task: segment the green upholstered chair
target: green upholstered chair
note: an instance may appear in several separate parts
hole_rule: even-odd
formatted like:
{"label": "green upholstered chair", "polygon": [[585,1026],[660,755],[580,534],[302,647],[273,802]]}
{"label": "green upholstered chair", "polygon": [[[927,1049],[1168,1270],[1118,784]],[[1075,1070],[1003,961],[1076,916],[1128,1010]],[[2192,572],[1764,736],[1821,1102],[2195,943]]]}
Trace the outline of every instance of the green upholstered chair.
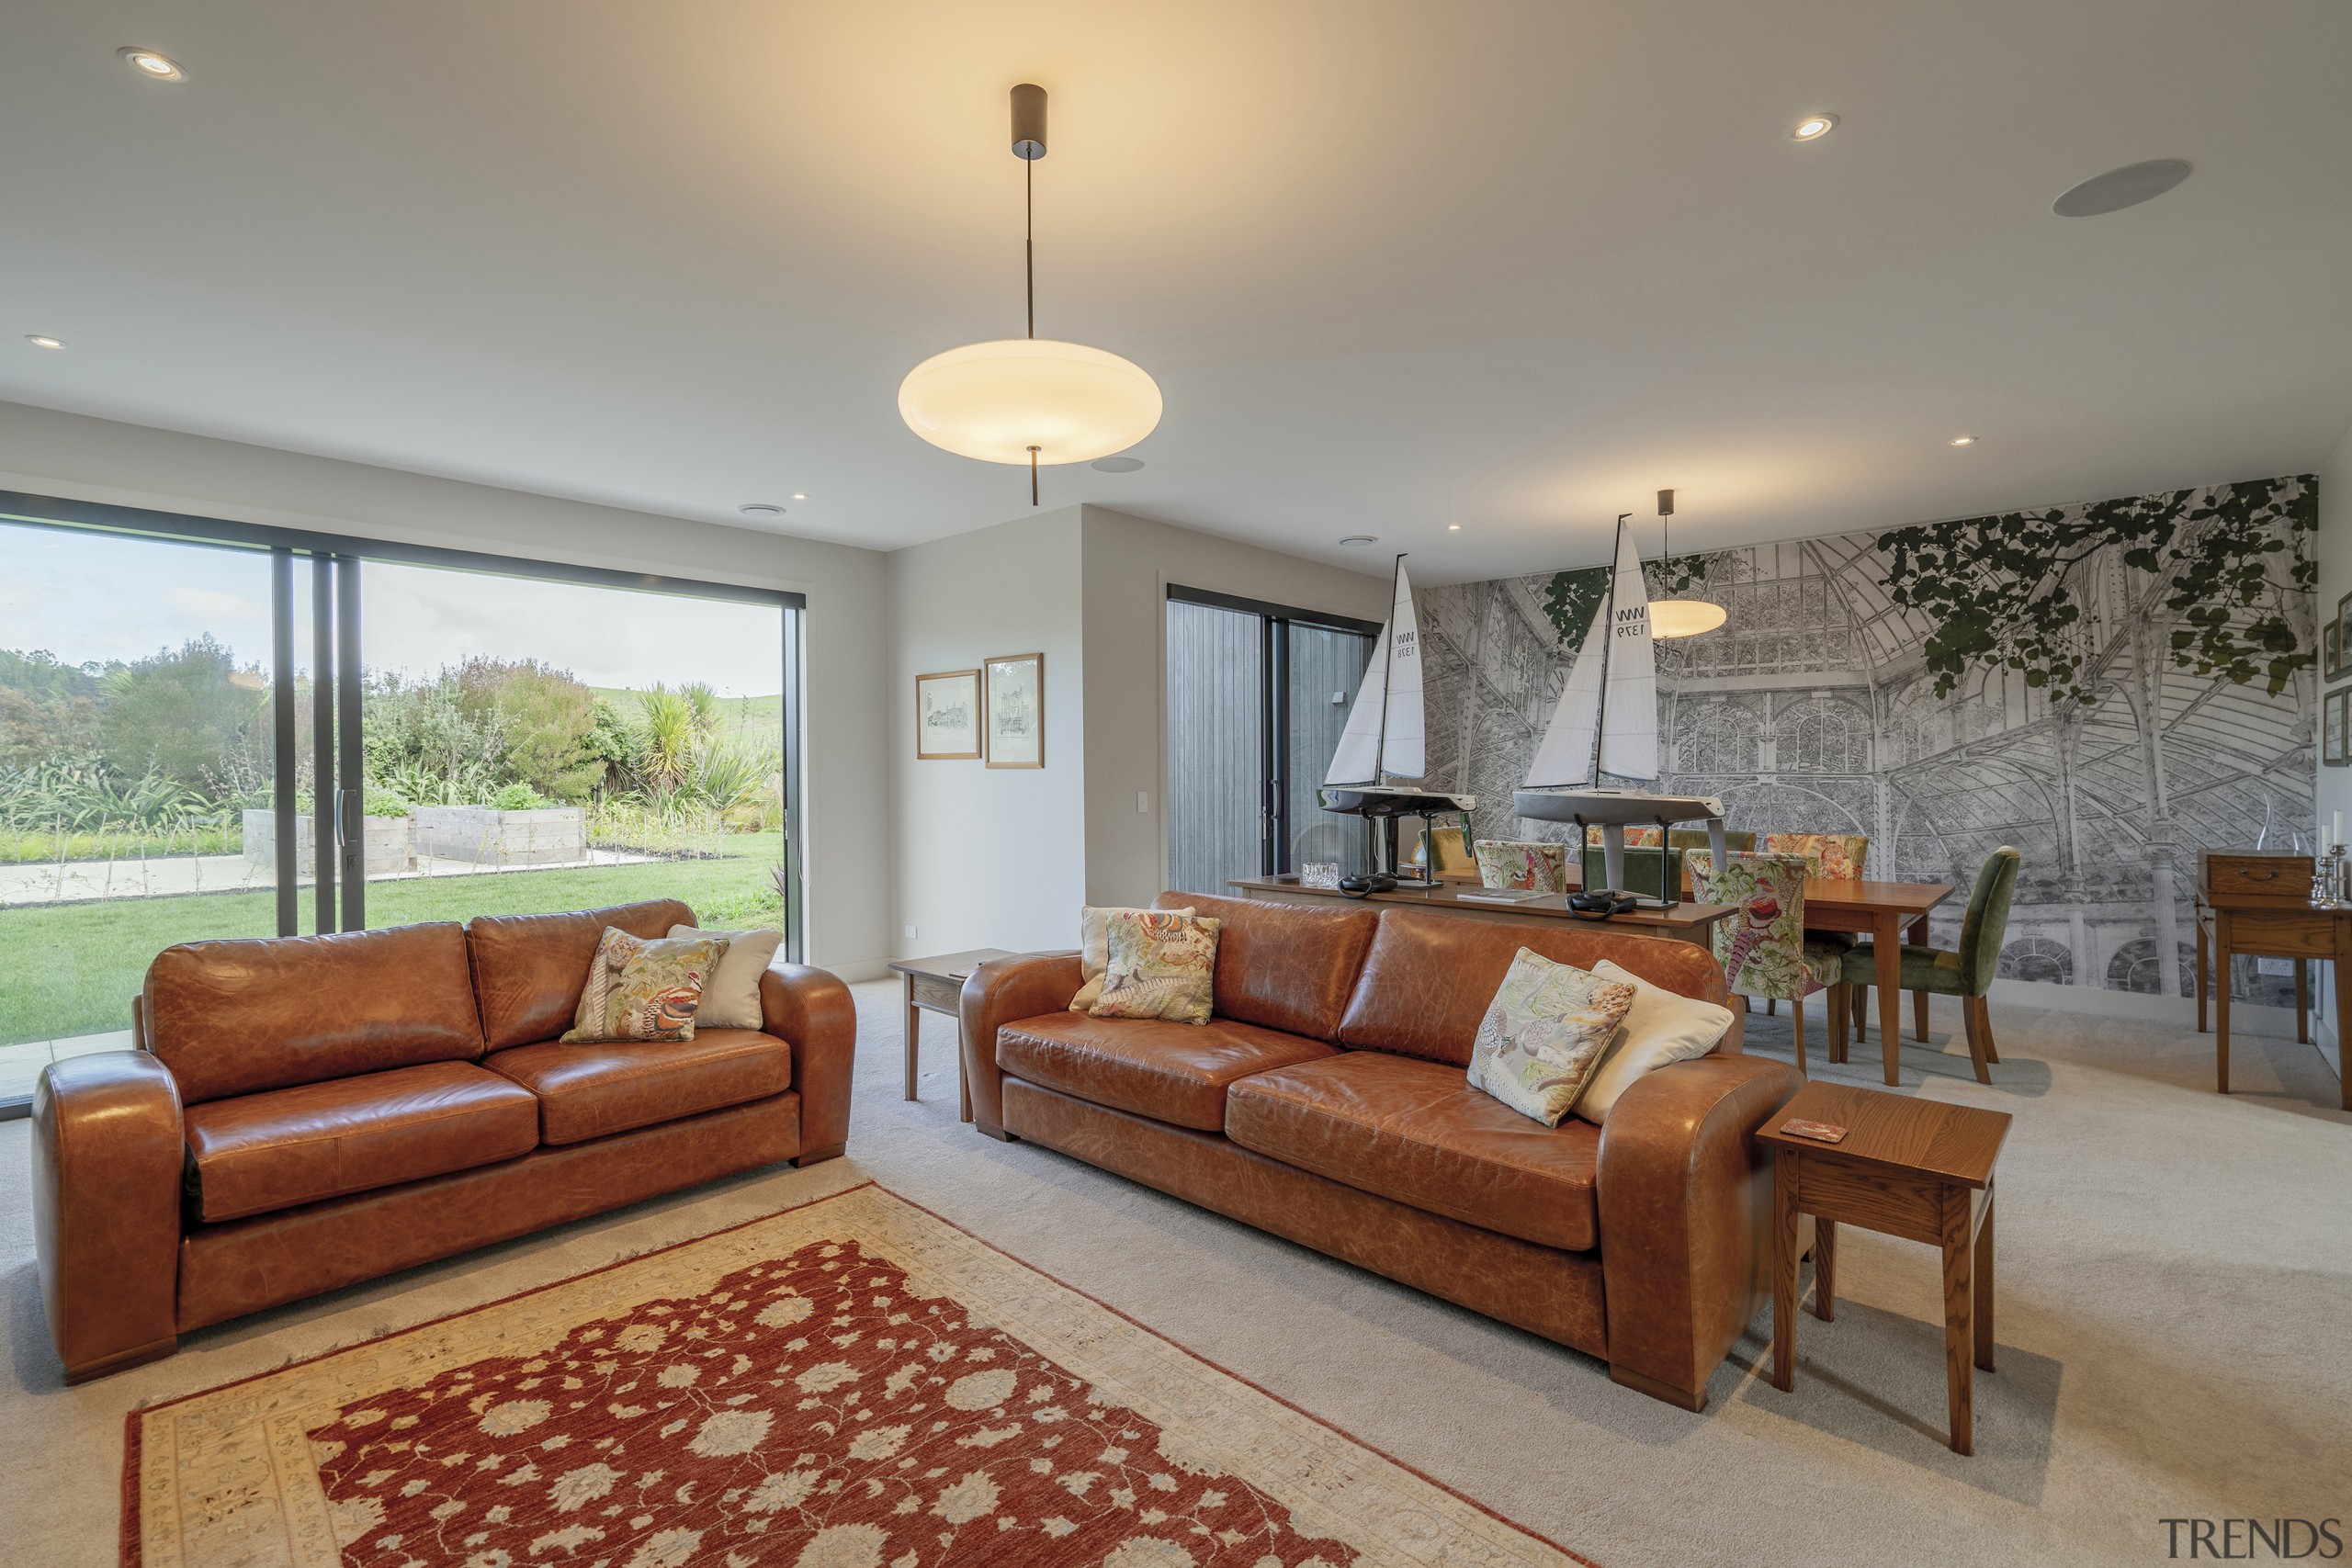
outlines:
{"label": "green upholstered chair", "polygon": [[[1957,951],[1905,944],[1900,953],[1900,986],[1903,990],[1955,996],[1962,1001],[1966,1037],[1977,1080],[1990,1084],[1989,1064],[1999,1061],[1984,998],[1995,976],[2021,861],[2019,851],[2005,845],[1992,852],[1981,867],[1965,912]],[[1877,979],[1874,943],[1863,943],[1846,954],[1842,967],[1843,983],[1850,993],[1848,1004],[1857,1015],[1866,1010],[1867,989]],[[1843,1060],[1845,1044],[1842,1029],[1833,1050],[1833,1059]],[[1895,1057],[1897,1042],[1883,1042],[1891,1069]]]}

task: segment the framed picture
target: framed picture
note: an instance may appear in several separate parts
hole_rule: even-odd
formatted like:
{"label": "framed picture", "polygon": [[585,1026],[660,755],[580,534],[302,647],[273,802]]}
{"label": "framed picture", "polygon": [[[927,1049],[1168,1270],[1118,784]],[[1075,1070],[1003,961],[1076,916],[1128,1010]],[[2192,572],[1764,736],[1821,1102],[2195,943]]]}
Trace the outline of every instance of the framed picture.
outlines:
{"label": "framed picture", "polygon": [[1044,760],[1043,653],[994,657],[984,661],[984,695],[986,766],[991,768],[1043,768]]}
{"label": "framed picture", "polygon": [[2332,620],[2321,628],[2323,681],[2330,682],[2342,678],[2343,672],[2341,659],[2341,620]]}
{"label": "framed picture", "polygon": [[980,672],[978,669],[917,675],[916,683],[917,756],[919,760],[979,759],[982,755],[980,719]]}
{"label": "framed picture", "polygon": [[2322,761],[2326,766],[2343,766],[2352,760],[2352,751],[2347,751],[2347,729],[2352,728],[2352,686],[2328,693],[2324,700],[2322,716]]}
{"label": "framed picture", "polygon": [[2346,655],[2352,650],[2352,641],[2347,641],[2346,633],[2352,631],[2352,593],[2347,593],[2339,599],[2336,612],[2331,622],[2335,633],[2337,677],[2352,674],[2344,668],[2348,661]]}

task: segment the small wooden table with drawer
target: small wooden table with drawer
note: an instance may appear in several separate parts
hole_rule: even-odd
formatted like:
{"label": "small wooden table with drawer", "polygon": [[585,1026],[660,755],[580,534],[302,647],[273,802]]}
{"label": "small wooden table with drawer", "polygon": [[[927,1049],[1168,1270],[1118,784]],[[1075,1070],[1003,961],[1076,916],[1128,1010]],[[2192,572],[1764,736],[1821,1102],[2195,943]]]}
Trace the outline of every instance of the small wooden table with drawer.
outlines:
{"label": "small wooden table with drawer", "polygon": [[[2199,1033],[2207,1028],[2210,966],[2215,1027],[2217,1092],[2229,1093],[2231,962],[2238,955],[2287,958],[2294,964],[2299,1042],[2311,1043],[2309,962],[2333,960],[2338,1042],[2352,1040],[2352,987],[2346,960],[2352,959],[2352,908],[2327,908],[2312,904],[2309,896],[2314,869],[2312,856],[2288,853],[2201,851],[2196,915],[2197,1025]],[[2352,1111],[2352,1073],[2341,1084],[2342,1109]]]}
{"label": "small wooden table with drawer", "polygon": [[[895,961],[888,966],[905,977],[904,1072],[904,1100],[917,1100],[920,1013],[928,1010],[957,1021],[957,1075],[961,1083],[960,991],[964,981],[980,964],[1017,955],[1007,950],[988,948],[939,956]],[[967,1122],[972,1119],[967,1088],[961,1091],[960,1118]]]}
{"label": "small wooden table with drawer", "polygon": [[[2009,1114],[1815,1081],[1804,1088],[1757,1135],[1774,1157],[1771,1255],[1773,1302],[1772,1383],[1783,1392],[1792,1389],[1801,1214],[1815,1216],[1815,1315],[1834,1321],[1836,1227],[1844,1223],[1941,1247],[1951,1448],[1960,1454],[1973,1453],[1973,1371],[1994,1369],[1994,1168],[2012,1119]],[[1792,1118],[1846,1127],[1844,1139],[1832,1145],[1780,1131]]]}

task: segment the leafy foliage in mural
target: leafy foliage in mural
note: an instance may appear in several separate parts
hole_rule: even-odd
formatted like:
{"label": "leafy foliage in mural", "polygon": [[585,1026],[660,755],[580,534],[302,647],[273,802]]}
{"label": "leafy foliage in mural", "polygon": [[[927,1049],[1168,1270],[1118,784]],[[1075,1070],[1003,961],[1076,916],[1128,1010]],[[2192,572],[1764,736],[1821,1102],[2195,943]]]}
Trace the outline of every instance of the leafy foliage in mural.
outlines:
{"label": "leafy foliage in mural", "polygon": [[1557,633],[1562,647],[1573,652],[1580,649],[1595,614],[1608,592],[1610,569],[1604,565],[1579,570],[1560,571],[1552,575],[1544,597],[1544,614]]}
{"label": "leafy foliage in mural", "polygon": [[2118,549],[2124,567],[2160,578],[2163,607],[2181,622],[2169,634],[2169,654],[2177,666],[2242,685],[2263,678],[2271,695],[2281,694],[2296,671],[2314,664],[2315,655],[2287,617],[2287,596],[2316,583],[2307,543],[2316,525],[2316,481],[2305,476],[2106,501],[2084,506],[1914,525],[1880,535],[1875,543],[1888,557],[1887,590],[1894,604],[1920,609],[1937,624],[1923,649],[1938,696],[1949,694],[1972,665],[2020,671],[2026,684],[2086,705],[2098,699],[2086,675],[2084,577],[2104,550]]}

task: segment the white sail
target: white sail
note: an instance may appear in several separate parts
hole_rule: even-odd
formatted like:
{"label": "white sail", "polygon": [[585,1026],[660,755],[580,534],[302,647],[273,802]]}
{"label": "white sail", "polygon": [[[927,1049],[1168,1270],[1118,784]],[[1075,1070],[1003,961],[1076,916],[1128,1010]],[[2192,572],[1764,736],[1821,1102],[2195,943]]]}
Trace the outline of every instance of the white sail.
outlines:
{"label": "white sail", "polygon": [[1522,785],[1531,789],[1581,785],[1592,783],[1595,728],[1600,717],[1602,624],[1609,611],[1605,601],[1595,612],[1548,726]]}
{"label": "white sail", "polygon": [[1327,785],[1377,784],[1381,739],[1381,719],[1387,691],[1389,624],[1385,622],[1374,646],[1379,651],[1371,662],[1351,711],[1324,781]]}
{"label": "white sail", "polygon": [[1394,602],[1390,617],[1389,666],[1386,682],[1386,720],[1379,761],[1382,775],[1419,779],[1427,773],[1422,662],[1409,581],[1399,559],[1396,574]]}
{"label": "white sail", "polygon": [[1599,765],[1601,773],[1639,781],[1654,781],[1659,777],[1657,756],[1657,704],[1654,642],[1641,564],[1629,531],[1621,527],[1618,541],[1605,701]]}

